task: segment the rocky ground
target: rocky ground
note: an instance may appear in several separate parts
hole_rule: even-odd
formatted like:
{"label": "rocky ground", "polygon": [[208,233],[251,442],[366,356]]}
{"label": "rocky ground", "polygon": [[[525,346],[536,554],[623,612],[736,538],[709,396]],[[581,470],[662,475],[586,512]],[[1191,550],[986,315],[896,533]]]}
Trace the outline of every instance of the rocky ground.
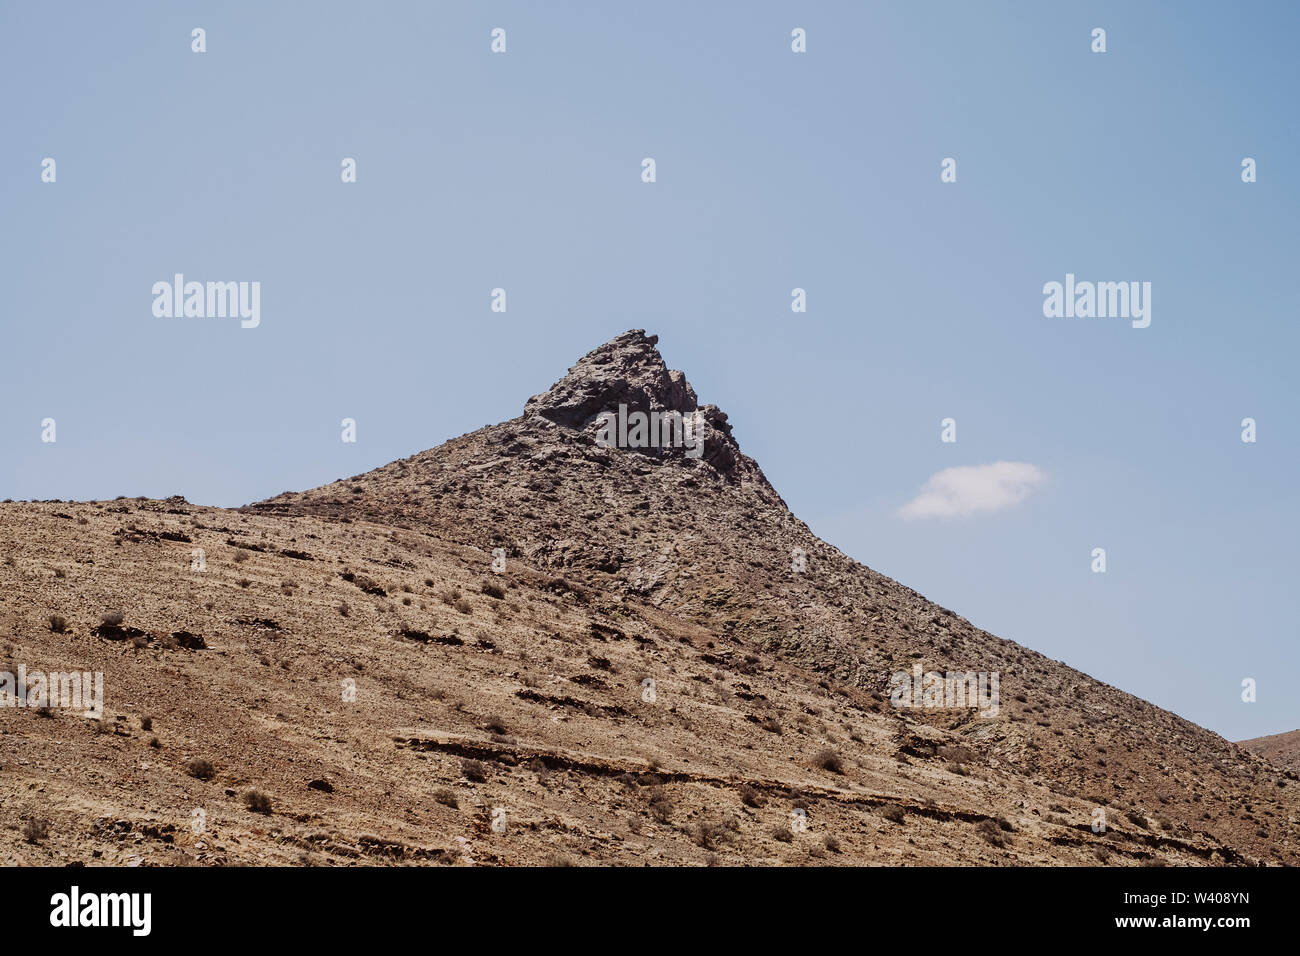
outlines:
{"label": "rocky ground", "polygon": [[[9,864],[712,864],[1293,864],[1299,861],[1300,787],[1295,766],[1258,754],[1017,644],[999,639],[815,539],[737,446],[725,413],[699,404],[685,377],[664,367],[653,338],[634,330],[593,351],[514,419],[356,477],[233,510],[192,506],[182,499],[0,504],[0,669],[103,671],[105,714],[96,721],[64,709],[0,708],[0,861]],[[597,414],[615,407],[701,413],[704,455],[600,447]],[[999,712],[892,707],[889,676],[919,663],[927,670],[999,673]]]}
{"label": "rocky ground", "polygon": [[1275,766],[1295,771],[1300,770],[1300,730],[1294,730],[1289,732],[1246,740],[1239,742],[1239,746],[1262,756]]}

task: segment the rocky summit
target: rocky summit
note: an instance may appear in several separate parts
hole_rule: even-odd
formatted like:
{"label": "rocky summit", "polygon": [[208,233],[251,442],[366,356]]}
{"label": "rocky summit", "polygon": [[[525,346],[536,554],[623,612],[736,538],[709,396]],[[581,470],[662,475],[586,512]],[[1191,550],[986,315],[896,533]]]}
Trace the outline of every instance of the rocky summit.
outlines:
{"label": "rocky summit", "polygon": [[[524,409],[525,417],[537,417],[562,427],[598,433],[597,420],[602,413],[614,414],[622,408],[631,414],[697,416],[702,457],[720,478],[731,481],[767,482],[753,461],[740,453],[725,412],[713,405],[699,405],[694,391],[681,371],[669,371],[657,349],[658,336],[647,336],[643,330],[631,330],[587,354],[545,393],[530,398]],[[688,455],[664,453],[679,459]],[[630,445],[627,450],[642,450]]]}
{"label": "rocky summit", "polygon": [[[0,567],[0,671],[102,673],[102,709],[90,715],[36,698],[0,710],[0,852],[6,863],[586,865],[1297,864],[1300,800],[1296,771],[1015,643],[997,638],[814,537],[741,450],[728,418],[663,362],[656,338],[634,329],[591,351],[516,417],[354,477],[230,510],[195,506],[182,499],[9,503],[0,506],[5,557]],[[639,440],[641,422],[672,422],[693,421],[692,446]]]}

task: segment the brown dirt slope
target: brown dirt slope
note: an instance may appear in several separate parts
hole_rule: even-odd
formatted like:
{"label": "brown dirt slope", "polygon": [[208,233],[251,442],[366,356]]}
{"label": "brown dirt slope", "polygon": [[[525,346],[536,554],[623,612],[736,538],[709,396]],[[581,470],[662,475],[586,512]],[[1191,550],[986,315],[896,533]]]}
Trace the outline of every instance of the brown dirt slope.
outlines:
{"label": "brown dirt slope", "polygon": [[[653,338],[633,330],[590,353],[519,417],[353,478],[233,510],[196,507],[181,499],[0,505],[0,669],[103,670],[106,714],[98,723],[64,710],[0,709],[0,861],[115,863],[769,864],[1296,864],[1299,810],[1297,775],[1172,714],[993,635],[820,542],[789,510],[734,439],[725,413],[699,402],[683,375],[666,369]],[[890,706],[889,675],[919,663],[927,670],[998,672],[1001,708],[991,719],[969,708],[915,709]],[[596,414],[618,408],[700,413],[703,454],[600,447]],[[211,779],[193,776],[194,759],[213,764]],[[103,613],[122,611],[121,625],[103,627]],[[807,553],[806,570],[792,570],[794,550]],[[246,801],[250,789],[270,797],[268,807]]]}
{"label": "brown dirt slope", "polygon": [[1289,732],[1241,741],[1237,745],[1260,755],[1275,766],[1295,771],[1300,771],[1300,730],[1294,730]]}

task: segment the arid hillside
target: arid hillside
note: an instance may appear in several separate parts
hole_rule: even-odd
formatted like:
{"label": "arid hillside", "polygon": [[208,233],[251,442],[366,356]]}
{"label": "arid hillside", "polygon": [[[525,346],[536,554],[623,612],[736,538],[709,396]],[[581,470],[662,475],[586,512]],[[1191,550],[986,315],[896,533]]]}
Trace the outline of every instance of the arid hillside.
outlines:
{"label": "arid hillside", "polygon": [[[6,863],[587,865],[1294,864],[1300,861],[1300,786],[1296,772],[1022,646],[996,638],[812,536],[738,446],[729,419],[662,362],[655,338],[636,330],[595,349],[515,418],[359,476],[233,510],[197,507],[181,499],[0,505],[0,669],[103,671],[104,717],[94,721],[64,708],[0,708],[0,860]],[[893,706],[890,676],[914,670],[998,675],[998,706]],[[699,413],[692,446],[666,449],[603,446],[601,413],[626,411]]]}
{"label": "arid hillside", "polygon": [[1295,771],[1300,770],[1300,730],[1294,730],[1290,732],[1256,738],[1239,742],[1239,746],[1260,755],[1275,766]]}

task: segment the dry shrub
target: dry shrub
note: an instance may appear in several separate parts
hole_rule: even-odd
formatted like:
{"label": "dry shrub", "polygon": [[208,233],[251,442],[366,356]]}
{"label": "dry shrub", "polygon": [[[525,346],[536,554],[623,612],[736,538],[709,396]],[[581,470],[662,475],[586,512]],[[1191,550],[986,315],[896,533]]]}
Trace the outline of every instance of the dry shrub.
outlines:
{"label": "dry shrub", "polygon": [[1001,848],[1006,846],[1008,841],[999,822],[987,819],[980,822],[976,828],[977,834],[995,847]]}
{"label": "dry shrub", "polygon": [[647,792],[647,803],[650,814],[657,822],[664,823],[668,822],[675,804],[674,800],[662,786],[651,787]]}
{"label": "dry shrub", "polygon": [[207,781],[213,779],[216,774],[216,769],[210,761],[200,758],[193,758],[185,764],[185,771],[198,779]]}
{"label": "dry shrub", "polygon": [[251,812],[269,815],[272,811],[272,801],[270,796],[256,789],[251,789],[244,794],[244,802],[246,806]]}
{"label": "dry shrub", "polygon": [[881,811],[881,815],[887,820],[896,824],[900,824],[904,822],[906,815],[904,809],[900,806],[891,804],[887,806]]}
{"label": "dry shrub", "polygon": [[33,818],[24,822],[22,829],[22,834],[25,841],[31,844],[35,844],[44,840],[48,837],[49,821],[43,818]]}
{"label": "dry shrub", "polygon": [[843,764],[841,758],[834,750],[828,749],[823,749],[814,756],[814,765],[823,770],[837,774],[843,774]]}
{"label": "dry shrub", "polygon": [[729,842],[735,839],[735,833],[739,828],[734,820],[717,818],[698,821],[695,825],[693,837],[695,844],[705,849],[711,849],[719,844]]}

